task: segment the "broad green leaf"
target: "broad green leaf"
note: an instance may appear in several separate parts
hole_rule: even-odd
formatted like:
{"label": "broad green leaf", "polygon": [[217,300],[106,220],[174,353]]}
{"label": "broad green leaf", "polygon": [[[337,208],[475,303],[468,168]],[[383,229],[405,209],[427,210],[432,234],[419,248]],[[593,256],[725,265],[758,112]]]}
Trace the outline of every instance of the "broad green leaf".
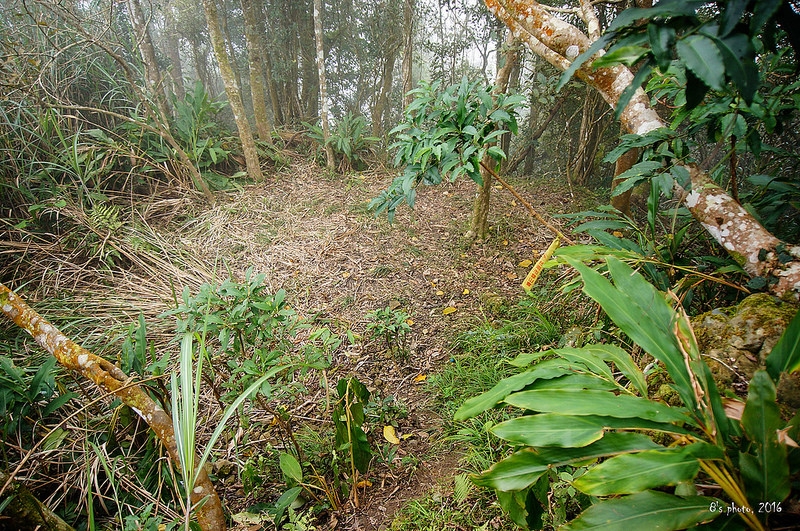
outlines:
{"label": "broad green leaf", "polygon": [[798,311],[787,327],[780,339],[766,359],[766,368],[773,381],[778,381],[782,372],[791,373],[800,370],[800,311]]}
{"label": "broad green leaf", "polygon": [[624,181],[614,186],[613,196],[619,195],[629,190],[639,183],[651,177],[655,171],[662,169],[662,163],[659,161],[643,161],[634,165],[629,169],[617,176],[615,176],[615,180]]}
{"label": "broad green leaf", "polygon": [[596,68],[610,67],[618,64],[622,64],[629,67],[637,63],[649,51],[646,47],[638,45],[630,45],[628,46],[614,46],[610,48],[608,52],[593,62],[591,67]]}
{"label": "broad green leaf", "polygon": [[674,45],[676,33],[674,28],[665,25],[655,24],[650,24],[647,28],[649,43],[655,61],[661,71],[666,72],[670,65],[672,60],[672,46]]}
{"label": "broad green leaf", "polygon": [[591,415],[575,416],[556,413],[544,413],[542,414],[528,415],[508,420],[494,426],[490,431],[496,436],[515,444],[537,447],[547,446],[560,447],[576,447],[585,446],[600,439],[605,431],[611,429],[619,429],[632,430],[637,429],[686,434],[686,430],[672,424],[656,422],[636,417],[624,418]]}
{"label": "broad green leaf", "polygon": [[488,470],[473,478],[476,485],[489,487],[504,491],[520,490],[528,487],[552,467],[568,465],[592,459],[657,448],[660,447],[647,436],[635,433],[625,432],[621,433],[608,433],[601,439],[588,446],[579,448],[559,448],[545,447],[536,449],[523,449],[496,463]]}
{"label": "broad green leaf", "polygon": [[693,34],[676,42],[676,50],[683,64],[707,86],[715,90],[722,90],[724,86],[724,79],[725,67],[722,55],[712,39],[702,34]]}
{"label": "broad green leaf", "polygon": [[495,436],[515,444],[538,447],[543,446],[572,447],[582,447],[601,439],[605,429],[602,423],[593,417],[586,417],[566,416],[558,414],[542,414],[538,415],[529,415],[517,418],[497,424],[490,430]]}
{"label": "broad green leaf", "polygon": [[562,360],[548,360],[537,365],[534,369],[503,379],[487,392],[467,400],[455,413],[454,420],[465,420],[475,416],[495,406],[511,393],[519,390],[539,379],[549,379],[573,372],[570,364]]}
{"label": "broad green leaf", "polygon": [[685,529],[700,523],[712,520],[720,514],[709,510],[713,502],[723,503],[711,497],[694,496],[683,498],[658,491],[646,491],[625,497],[606,500],[591,506],[577,518],[559,529],[566,531],[617,531],[621,529],[656,531],[668,531]]}
{"label": "broad green leaf", "polygon": [[587,473],[575,480],[572,485],[586,494],[597,496],[634,493],[657,487],[677,485],[682,482],[691,480],[697,475],[700,466],[698,454],[704,454],[718,459],[724,457],[718,447],[705,443],[697,443],[689,446],[646,451],[617,456],[589,469]]}
{"label": "broad green leaf", "polygon": [[729,0],[722,14],[719,32],[720,37],[725,37],[734,29],[739,22],[750,0]]}
{"label": "broad green leaf", "polygon": [[753,445],[752,453],[741,453],[740,458],[741,471],[746,483],[750,499],[761,501],[783,501],[791,490],[789,478],[789,465],[787,459],[787,447],[779,442],[777,431],[784,427],[776,401],[776,389],[772,380],[764,370],[758,370],[751,380],[746,404],[741,419],[742,427]]}
{"label": "broad green leaf", "polygon": [[703,1],[693,0],[662,0],[650,8],[629,8],[621,11],[619,15],[612,21],[607,31],[611,31],[615,32],[634,24],[638,24],[641,19],[651,20],[659,18],[670,17],[694,17],[697,11],[704,3]]}
{"label": "broad green leaf", "polygon": [[281,471],[288,480],[292,480],[296,483],[301,483],[303,479],[302,467],[295,457],[285,452],[280,454],[279,459],[279,463]]}
{"label": "broad green leaf", "polygon": [[620,285],[615,287],[599,273],[579,262],[565,257],[566,261],[579,271],[584,282],[584,292],[600,304],[608,315],[620,329],[652,356],[664,363],[684,403],[693,411],[696,407],[694,389],[688,374],[685,361],[671,330],[671,325],[674,313],[660,293],[639,274],[615,258],[608,256],[606,261],[615,281]]}
{"label": "broad green leaf", "polygon": [[639,367],[635,363],[630,354],[615,345],[609,344],[595,344],[583,348],[591,351],[605,360],[613,363],[616,367],[631,383],[634,386],[641,396],[647,396],[647,384],[644,375]]}
{"label": "broad green leaf", "polygon": [[676,423],[691,421],[685,410],[671,407],[664,403],[652,401],[646,398],[627,395],[616,395],[607,391],[565,389],[563,390],[533,390],[514,393],[505,398],[506,403],[527,410],[543,412],[554,412],[566,415],[601,415],[619,418],[627,418],[638,417],[655,422]]}

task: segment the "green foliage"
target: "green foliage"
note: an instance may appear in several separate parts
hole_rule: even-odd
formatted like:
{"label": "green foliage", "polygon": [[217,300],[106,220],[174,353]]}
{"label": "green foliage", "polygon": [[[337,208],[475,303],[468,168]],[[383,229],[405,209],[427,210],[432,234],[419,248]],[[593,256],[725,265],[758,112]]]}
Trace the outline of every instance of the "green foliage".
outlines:
{"label": "green foliage", "polygon": [[572,232],[589,234],[600,245],[594,246],[573,246],[562,250],[560,257],[571,256],[584,262],[612,253],[616,257],[641,268],[642,273],[660,290],[674,292],[688,309],[692,304],[703,309],[722,296],[719,287],[734,284],[725,277],[733,275],[735,279],[744,274],[742,268],[726,255],[719,257],[708,250],[710,243],[706,234],[693,230],[692,217],[686,208],[678,207],[665,211],[660,211],[660,197],[668,192],[663,186],[672,187],[671,180],[668,175],[652,179],[647,205],[647,221],[643,225],[624,215],[612,207],[600,207],[595,210],[560,216],[572,220],[576,225]]}
{"label": "green foliage", "polygon": [[411,327],[408,323],[410,316],[405,311],[388,307],[371,311],[367,315],[368,322],[366,328],[367,336],[374,339],[379,338],[383,339],[390,350],[398,352],[402,351],[406,341],[406,337],[411,333]]}
{"label": "green foliage", "polygon": [[73,392],[60,392],[56,384],[56,359],[51,356],[35,370],[18,367],[8,357],[0,355],[0,415],[3,437],[7,439],[13,434],[20,431],[30,436],[35,424],[54,412],[76,396]]}
{"label": "green foliage", "polygon": [[[351,169],[359,170],[364,168],[367,157],[372,153],[372,148],[381,140],[375,137],[367,135],[368,129],[367,123],[363,116],[347,113],[343,118],[337,120],[331,132],[327,143],[333,148],[334,153],[339,161],[339,170],[345,172]],[[303,123],[309,130],[308,136],[324,147],[326,146],[321,126]]]}
{"label": "green foliage", "polygon": [[596,68],[624,64],[628,66],[637,65],[638,70],[633,84],[624,91],[617,106],[618,116],[626,106],[634,92],[654,69],[658,68],[663,72],[678,67],[685,73],[685,100],[688,110],[697,107],[709,90],[722,91],[729,82],[748,104],[753,102],[760,80],[754,59],[758,48],[755,36],[768,30],[767,38],[774,38],[775,24],[770,22],[781,3],[775,0],[759,0],[752,2],[731,1],[724,4],[718,18],[708,18],[700,9],[706,4],[701,1],[665,0],[650,8],[630,8],[623,11],[611,24],[604,35],[576,59],[562,77],[561,86],[590,58],[601,48],[608,47],[607,53],[592,64]]}
{"label": "green foliage", "polygon": [[416,188],[419,184],[432,185],[440,184],[445,177],[453,181],[464,174],[479,184],[483,183],[480,169],[481,161],[487,156],[496,161],[505,159],[505,154],[495,143],[506,131],[517,132],[516,110],[526,99],[517,95],[492,94],[491,88],[471,83],[465,77],[461,83],[440,91],[440,82],[429,84],[420,81],[420,87],[411,92],[416,97],[404,111],[405,121],[389,132],[398,138],[391,148],[396,149],[395,166],[404,166],[403,173],[395,178],[389,189],[371,202],[369,207],[379,214],[385,210],[391,222],[397,207],[404,201],[413,208],[416,196]]}
{"label": "green foliage", "polygon": [[335,444],[337,451],[343,452],[347,455],[351,470],[351,479],[353,490],[357,481],[357,473],[366,474],[372,457],[372,451],[363,428],[365,420],[365,406],[369,403],[370,393],[364,385],[355,377],[339,380],[336,387],[339,398],[334,407],[333,418],[335,429]]}
{"label": "green foliage", "polygon": [[[681,404],[669,405],[647,396],[643,373],[625,351],[610,344],[523,354],[513,362],[524,371],[510,376],[485,393],[465,402],[454,417],[462,421],[498,405],[511,406],[519,415],[493,426],[490,432],[516,447],[516,451],[474,478],[475,483],[498,490],[498,500],[518,523],[535,523],[547,499],[538,483],[550,470],[589,463],[584,473],[570,484],[585,495],[601,498],[563,529],[595,529],[611,521],[645,529],[681,529],[717,518],[722,510],[732,507],[744,508],[738,514],[752,529],[763,529],[770,515],[756,510],[761,503],[771,502],[778,508],[790,493],[790,479],[798,473],[796,463],[788,458],[789,448],[777,435],[781,429],[797,430],[780,419],[775,401],[775,383],[765,370],[755,373],[741,419],[728,417],[708,366],[702,360],[686,314],[673,310],[667,297],[617,258],[605,257],[610,280],[575,259],[565,258],[582,276],[585,293],[599,303],[617,326],[633,341],[666,368]],[[773,374],[799,363],[800,350],[793,348],[796,331],[787,334],[787,347],[773,365]],[[711,479],[720,487],[725,499],[698,495],[694,483]]]}

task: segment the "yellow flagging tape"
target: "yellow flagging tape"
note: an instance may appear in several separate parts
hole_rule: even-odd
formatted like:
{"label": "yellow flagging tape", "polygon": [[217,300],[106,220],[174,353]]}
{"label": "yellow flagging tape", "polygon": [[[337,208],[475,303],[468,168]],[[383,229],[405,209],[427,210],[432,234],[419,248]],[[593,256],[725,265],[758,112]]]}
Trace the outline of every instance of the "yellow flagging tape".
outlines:
{"label": "yellow flagging tape", "polygon": [[528,292],[530,291],[540,275],[544,265],[551,257],[560,244],[560,239],[558,236],[550,245],[545,252],[534,265],[522,284],[522,287]]}

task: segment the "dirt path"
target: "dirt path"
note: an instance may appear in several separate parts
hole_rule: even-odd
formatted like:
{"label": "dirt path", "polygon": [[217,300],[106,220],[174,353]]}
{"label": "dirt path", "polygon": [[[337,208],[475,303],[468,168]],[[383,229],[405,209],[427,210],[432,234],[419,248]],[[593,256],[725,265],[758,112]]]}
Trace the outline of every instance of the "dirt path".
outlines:
{"label": "dirt path", "polygon": [[[321,168],[298,159],[286,170],[260,184],[226,195],[215,208],[200,213],[181,237],[184,244],[239,276],[250,266],[266,274],[271,291],[286,288],[292,305],[299,313],[332,323],[336,328],[364,334],[368,312],[391,305],[409,313],[413,322],[408,359],[398,360],[386,355],[380,345],[368,341],[339,350],[332,371],[340,376],[354,374],[379,396],[396,396],[407,406],[409,414],[399,427],[399,432],[414,435],[401,445],[400,455],[415,454],[420,460],[412,477],[398,477],[384,471],[364,496],[361,508],[338,516],[337,529],[381,529],[390,521],[393,513],[404,501],[418,496],[454,475],[458,457],[430,455],[431,443],[440,434],[442,421],[430,407],[431,397],[416,383],[437,369],[452,356],[447,343],[457,333],[492,317],[492,307],[518,298],[527,269],[518,265],[525,260],[535,260],[552,239],[550,234],[530,223],[524,209],[498,188],[494,193],[490,239],[481,245],[470,245],[463,236],[467,232],[475,184],[467,181],[420,190],[415,211],[402,206],[393,225],[369,212],[366,205],[391,181],[391,176],[376,174],[354,174],[346,176],[326,176]],[[530,180],[514,182],[538,209],[559,212],[560,194],[544,185],[533,191]]]}

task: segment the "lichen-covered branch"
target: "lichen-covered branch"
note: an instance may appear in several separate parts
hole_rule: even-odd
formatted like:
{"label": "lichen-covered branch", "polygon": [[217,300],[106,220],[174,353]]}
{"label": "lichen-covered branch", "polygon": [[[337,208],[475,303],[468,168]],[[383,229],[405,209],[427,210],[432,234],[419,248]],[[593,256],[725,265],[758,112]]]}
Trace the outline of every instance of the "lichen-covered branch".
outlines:
{"label": "lichen-covered branch", "polygon": [[[24,300],[4,285],[0,283],[0,309],[3,314],[29,333],[42,347],[53,355],[61,365],[82,375],[91,380],[103,390],[117,396],[147,422],[156,435],[162,442],[176,467],[180,467],[171,416],[158,405],[141,386],[131,385],[128,376],[115,365],[76,344],[26,304]],[[216,531],[226,529],[226,524],[221,502],[205,470],[200,470],[191,497],[193,505],[204,501],[196,513],[198,523],[204,531]]]}
{"label": "lichen-covered branch", "polygon": [[[686,165],[691,181],[691,192],[678,188],[684,199],[684,203],[693,215],[753,278],[761,278],[771,293],[781,298],[797,300],[800,296],[800,247],[787,245],[770,234],[761,224],[722,189],[714,184],[705,172],[693,165]],[[575,26],[550,14],[543,6],[534,0],[484,0],[489,10],[510,28],[512,32],[534,52],[561,70],[566,70],[576,56],[590,46],[591,40]],[[615,108],[622,93],[633,81],[633,73],[623,65],[606,68],[593,69],[589,59],[576,71],[576,76],[598,91],[609,105]],[[667,125],[650,105],[649,99],[642,89],[637,90],[620,116],[621,123],[628,132],[642,135]],[[584,20],[592,21],[593,17],[585,11],[591,8],[587,2],[581,2]]]}

